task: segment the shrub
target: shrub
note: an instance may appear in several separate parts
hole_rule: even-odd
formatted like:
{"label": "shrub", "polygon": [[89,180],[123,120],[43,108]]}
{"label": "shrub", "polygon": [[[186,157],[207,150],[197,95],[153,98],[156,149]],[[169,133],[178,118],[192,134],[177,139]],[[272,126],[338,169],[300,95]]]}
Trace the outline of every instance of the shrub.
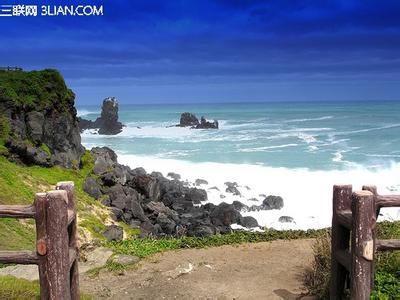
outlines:
{"label": "shrub", "polygon": [[[329,290],[331,266],[331,238],[330,233],[325,233],[316,238],[313,249],[314,258],[311,269],[307,270],[304,275],[304,284],[312,295],[316,296],[320,299],[329,299]],[[393,252],[377,252],[375,259],[376,267],[375,280],[375,286],[370,299],[400,299],[400,251]],[[398,238],[400,234],[400,221],[395,222],[380,222],[377,226],[377,237],[381,239],[391,239]]]}
{"label": "shrub", "polygon": [[329,295],[329,289],[331,266],[331,236],[330,232],[325,232],[325,233],[317,237],[314,243],[313,248],[313,254],[314,256],[311,268],[307,270],[304,275],[304,284],[308,289],[310,293],[316,296],[321,299],[327,299]]}

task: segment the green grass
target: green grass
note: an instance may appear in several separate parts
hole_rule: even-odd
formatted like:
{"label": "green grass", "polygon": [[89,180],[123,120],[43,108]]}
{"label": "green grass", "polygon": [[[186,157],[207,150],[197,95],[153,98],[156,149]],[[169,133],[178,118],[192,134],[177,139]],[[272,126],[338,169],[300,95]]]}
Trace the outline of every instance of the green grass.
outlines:
{"label": "green grass", "polygon": [[[12,276],[0,276],[0,299],[15,300],[28,300],[35,299],[40,300],[40,289],[38,281],[30,281],[23,279],[19,279]],[[81,294],[80,299],[83,300],[90,300],[94,298],[87,294]]]}
{"label": "green grass", "polygon": [[39,283],[30,281],[23,279],[18,279],[12,276],[0,276],[0,299],[22,299],[20,300],[27,299],[39,299]]}
{"label": "green grass", "polygon": [[303,231],[299,230],[279,231],[270,229],[263,232],[255,232],[237,231],[229,234],[221,235],[216,235],[205,237],[187,237],[167,239],[135,239],[125,240],[118,242],[110,242],[106,245],[111,248],[115,253],[133,255],[143,258],[159,252],[178,249],[202,248],[226,245],[231,245],[247,243],[251,243],[271,241],[281,239],[291,240],[289,239],[313,238],[319,236],[327,230],[315,230]]}
{"label": "green grass", "polygon": [[[64,169],[59,167],[45,168],[37,166],[22,166],[9,161],[4,157],[0,155],[0,204],[31,204],[34,200],[35,193],[40,192],[44,192],[53,189],[57,182],[62,181],[74,181],[75,187],[76,202],[78,211],[78,215],[81,221],[80,226],[86,229],[90,232],[95,232],[95,227],[102,223],[104,217],[93,213],[93,207],[102,207],[98,202],[83,191],[83,183],[87,175],[91,172],[93,165],[92,157],[88,151],[83,157],[81,169],[77,170]],[[11,219],[3,219],[0,219],[0,250],[34,249],[35,237],[34,221]],[[102,239],[102,234],[95,237]],[[86,219],[90,220],[85,222]]]}

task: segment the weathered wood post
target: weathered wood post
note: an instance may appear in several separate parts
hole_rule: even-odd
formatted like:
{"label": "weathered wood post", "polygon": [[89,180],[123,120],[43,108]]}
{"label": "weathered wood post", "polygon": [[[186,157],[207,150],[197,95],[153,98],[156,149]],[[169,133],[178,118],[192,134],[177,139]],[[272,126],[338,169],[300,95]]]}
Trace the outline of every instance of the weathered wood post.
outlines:
{"label": "weathered wood post", "polygon": [[350,211],[351,205],[352,185],[335,185],[333,188],[333,209],[332,220],[331,249],[331,274],[330,299],[342,299],[346,280],[348,272],[345,267],[337,261],[337,255],[340,251],[349,249],[350,231],[338,222],[338,213],[345,211]]}
{"label": "weathered wood post", "polygon": [[353,223],[351,245],[352,250],[351,269],[351,284],[350,289],[351,299],[358,300],[363,300],[370,299],[370,295],[373,282],[373,267],[374,249],[376,220],[375,201],[374,195],[369,191],[361,191],[353,193],[352,198],[352,209]]}
{"label": "weathered wood post", "polygon": [[70,282],[71,300],[80,300],[79,285],[79,280],[78,259],[79,255],[78,255],[77,232],[77,219],[75,202],[74,195],[74,183],[70,181],[71,182],[59,182],[56,187],[57,190],[63,190],[67,191],[68,201],[68,219],[69,225],[68,229],[69,241],[70,261],[69,259],[70,267]]}
{"label": "weathered wood post", "polygon": [[61,299],[70,300],[69,258],[68,223],[68,214],[67,210],[68,202],[68,198],[67,191],[60,190],[48,192],[46,196],[46,217],[47,239],[47,250],[43,267],[48,283],[47,299],[42,294],[41,299],[46,299],[57,300]]}
{"label": "weathered wood post", "polygon": [[47,247],[47,232],[46,228],[47,224],[46,213],[47,197],[47,193],[37,193],[36,195],[34,204],[36,213],[35,217],[36,227],[36,250],[38,257],[38,264],[40,287],[40,294],[42,300],[49,299],[49,287],[47,278],[48,274],[46,261]]}

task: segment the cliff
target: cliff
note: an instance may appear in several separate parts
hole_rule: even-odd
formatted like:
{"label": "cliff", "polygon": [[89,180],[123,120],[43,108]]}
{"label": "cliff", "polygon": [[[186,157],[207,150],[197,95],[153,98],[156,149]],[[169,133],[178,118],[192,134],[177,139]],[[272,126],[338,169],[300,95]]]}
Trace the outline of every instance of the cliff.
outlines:
{"label": "cliff", "polygon": [[46,69],[47,70],[26,72],[22,71],[0,71],[0,143],[3,154],[14,160],[29,164],[35,164],[49,167],[56,165],[68,168],[78,168],[84,151],[81,141],[74,103],[75,95],[66,85],[60,73],[56,70]]}

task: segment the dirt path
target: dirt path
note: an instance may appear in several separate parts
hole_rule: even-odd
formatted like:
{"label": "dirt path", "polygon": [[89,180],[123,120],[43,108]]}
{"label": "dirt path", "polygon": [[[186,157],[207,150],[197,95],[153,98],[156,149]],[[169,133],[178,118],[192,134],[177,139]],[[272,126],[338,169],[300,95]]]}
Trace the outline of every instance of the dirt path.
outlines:
{"label": "dirt path", "polygon": [[128,271],[123,275],[115,275],[103,272],[97,278],[91,279],[86,276],[81,276],[81,290],[94,294],[97,299],[223,299],[300,299],[302,290],[301,275],[305,268],[310,265],[312,254],[311,246],[312,240],[280,241],[203,249],[192,249],[166,252],[142,261],[135,270]]}

